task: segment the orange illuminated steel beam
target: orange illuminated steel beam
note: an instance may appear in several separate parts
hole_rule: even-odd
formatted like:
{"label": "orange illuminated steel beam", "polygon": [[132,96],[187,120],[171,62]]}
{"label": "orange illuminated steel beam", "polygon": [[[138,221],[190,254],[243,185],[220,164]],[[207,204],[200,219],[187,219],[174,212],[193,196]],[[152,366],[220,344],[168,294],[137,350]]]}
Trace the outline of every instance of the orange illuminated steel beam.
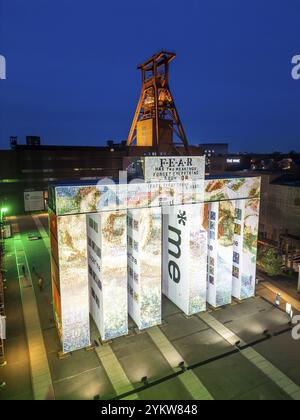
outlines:
{"label": "orange illuminated steel beam", "polygon": [[127,142],[127,146],[132,146],[153,147],[158,153],[162,150],[173,149],[177,147],[173,140],[174,133],[180,140],[180,145],[183,145],[186,154],[189,154],[188,142],[169,86],[169,63],[176,57],[175,53],[162,51],[137,67],[142,73],[142,90]]}

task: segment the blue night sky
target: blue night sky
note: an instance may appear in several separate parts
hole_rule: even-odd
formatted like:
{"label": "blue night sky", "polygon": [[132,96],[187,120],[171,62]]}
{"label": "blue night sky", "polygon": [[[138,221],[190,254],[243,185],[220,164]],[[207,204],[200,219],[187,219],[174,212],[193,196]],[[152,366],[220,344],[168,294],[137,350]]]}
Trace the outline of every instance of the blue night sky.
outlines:
{"label": "blue night sky", "polygon": [[300,53],[300,0],[166,0],[162,1],[122,0],[0,0],[0,53],[7,59],[7,81],[0,81],[0,147],[8,147],[8,136],[16,135],[23,140],[26,135],[40,135],[44,144],[73,145],[103,145],[108,139],[123,140],[127,137],[140,92],[140,75],[135,66],[163,48],[177,52],[177,57],[171,68],[171,87],[190,143],[215,142],[230,142],[231,151],[282,151],[299,150],[300,128],[300,80],[296,81],[291,78],[292,57]]}

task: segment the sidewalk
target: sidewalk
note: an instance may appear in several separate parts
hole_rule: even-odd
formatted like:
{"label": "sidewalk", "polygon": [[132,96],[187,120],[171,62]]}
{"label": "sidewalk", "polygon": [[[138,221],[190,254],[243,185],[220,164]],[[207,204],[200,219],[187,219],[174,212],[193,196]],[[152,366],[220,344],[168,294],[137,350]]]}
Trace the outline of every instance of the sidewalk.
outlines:
{"label": "sidewalk", "polygon": [[300,296],[297,292],[297,283],[291,279],[283,276],[282,279],[276,278],[271,278],[262,273],[258,273],[258,277],[262,279],[257,287],[257,294],[268,300],[274,304],[275,302],[276,294],[280,292],[282,300],[281,307],[284,311],[287,303],[291,304],[294,310],[300,312]]}
{"label": "sidewalk", "polygon": [[[8,273],[8,289],[14,293],[9,296],[7,294],[8,311],[10,303],[14,303],[14,312],[19,311],[18,324],[14,323],[12,329],[12,322],[15,317],[7,313],[8,324],[6,353],[8,364],[7,368],[3,369],[4,379],[8,385],[0,391],[0,399],[20,399],[53,400],[54,396],[52,381],[49,368],[39,316],[35,292],[32,281],[31,272],[23,242],[24,236],[20,231],[20,227],[16,218],[11,218],[14,234],[13,238],[6,242],[9,246],[9,251],[6,258],[11,265],[11,268],[7,263]],[[11,345],[15,331],[22,331],[23,347],[15,342],[13,348]],[[20,352],[22,348],[25,356],[23,366],[16,370],[17,364],[21,358]],[[19,388],[18,384],[26,381],[26,388],[22,389],[22,393],[12,391]],[[13,279],[14,288],[12,291],[11,284]],[[16,307],[16,296],[18,296],[18,304]]]}
{"label": "sidewalk", "polygon": [[[54,394],[51,376],[41,327],[34,287],[32,281],[31,272],[23,242],[22,234],[18,233],[14,233],[14,248],[20,286],[21,297],[28,345],[30,361],[32,387],[35,400],[54,400]],[[20,267],[25,267],[26,271],[26,276],[29,283],[26,287],[23,281],[24,277],[20,271]]]}
{"label": "sidewalk", "polygon": [[6,278],[5,302],[7,321],[7,340],[4,341],[7,365],[0,369],[0,382],[5,382],[6,386],[0,389],[0,400],[33,400],[33,393],[31,381],[29,354],[25,327],[24,322],[17,269],[15,262],[14,247],[14,239],[8,239],[6,243],[5,268],[7,269]]}
{"label": "sidewalk", "polygon": [[260,285],[272,292],[274,298],[272,303],[276,302],[275,301],[276,294],[279,293],[281,294],[282,301],[283,304],[287,303],[291,304],[293,308],[299,312],[300,312],[300,301],[294,298],[283,290],[276,286],[268,282],[265,282]]}

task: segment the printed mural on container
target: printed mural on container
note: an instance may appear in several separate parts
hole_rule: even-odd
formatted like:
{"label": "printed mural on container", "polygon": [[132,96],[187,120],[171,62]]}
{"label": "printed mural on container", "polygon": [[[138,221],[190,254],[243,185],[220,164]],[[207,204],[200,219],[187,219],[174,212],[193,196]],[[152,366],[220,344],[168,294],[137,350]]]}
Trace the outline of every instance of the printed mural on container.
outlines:
{"label": "printed mural on container", "polygon": [[69,216],[59,217],[57,221],[58,231],[59,265],[59,275],[61,306],[62,330],[62,345],[64,353],[68,353],[78,349],[88,347],[90,343],[89,308],[88,283],[86,225],[86,215]]}

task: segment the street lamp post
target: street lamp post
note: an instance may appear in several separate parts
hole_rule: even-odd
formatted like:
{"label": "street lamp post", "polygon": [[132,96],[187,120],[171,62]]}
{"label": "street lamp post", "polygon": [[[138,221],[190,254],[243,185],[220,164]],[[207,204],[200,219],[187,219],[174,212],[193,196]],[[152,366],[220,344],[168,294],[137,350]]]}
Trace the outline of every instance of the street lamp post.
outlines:
{"label": "street lamp post", "polygon": [[0,223],[1,237],[2,241],[3,239],[3,218],[6,213],[7,215],[8,209],[7,207],[1,207],[0,210]]}
{"label": "street lamp post", "polygon": [[8,212],[8,208],[6,207],[2,207],[0,210],[0,221],[2,224],[3,220],[3,216]]}

